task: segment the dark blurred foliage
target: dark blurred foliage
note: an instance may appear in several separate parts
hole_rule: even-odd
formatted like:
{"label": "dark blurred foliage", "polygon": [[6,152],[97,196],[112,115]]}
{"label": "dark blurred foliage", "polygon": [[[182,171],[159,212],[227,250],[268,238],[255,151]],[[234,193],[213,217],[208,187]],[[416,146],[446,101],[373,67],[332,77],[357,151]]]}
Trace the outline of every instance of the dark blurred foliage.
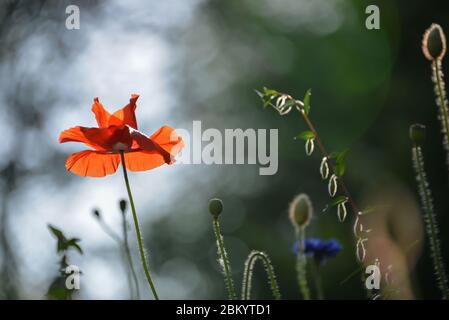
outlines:
{"label": "dark blurred foliage", "polygon": [[[311,118],[328,150],[341,150],[348,147],[346,182],[354,196],[366,205],[384,205],[374,202],[388,190],[393,207],[403,204],[416,218],[417,198],[411,162],[408,126],[419,121],[428,127],[428,138],[423,150],[441,227],[443,253],[448,252],[449,238],[446,227],[449,223],[448,178],[430,75],[430,65],[423,57],[420,47],[422,32],[434,21],[449,32],[449,13],[446,2],[376,1],[334,1],[328,17],[313,16],[321,11],[311,11],[311,17],[302,16],[294,1],[257,1],[214,1],[201,2],[194,20],[186,27],[161,31],[177,51],[173,93],[181,102],[175,116],[187,126],[194,120],[202,120],[204,127],[225,128],[279,128],[279,172],[273,176],[257,176],[256,169],[245,166],[196,166],[181,199],[162,209],[163,218],[145,227],[144,233],[154,275],[161,272],[162,265],[174,257],[194,263],[201,276],[201,286],[207,287],[207,296],[193,294],[191,298],[225,298],[224,284],[216,260],[216,250],[207,207],[209,198],[218,197],[225,203],[221,223],[238,289],[241,285],[243,262],[251,249],[266,251],[272,259],[283,297],[293,299],[298,297],[292,248],[294,237],[287,215],[288,202],[301,191],[309,194],[315,208],[315,217],[308,231],[310,236],[339,239],[344,250],[322,267],[326,297],[352,299],[367,298],[357,271],[351,219],[340,225],[334,212],[320,213],[328,201],[327,188],[320,180],[318,169],[320,160],[317,154],[306,158],[303,145],[292,138],[306,128],[295,112],[282,118],[270,110],[264,110],[254,90],[265,86],[284,91],[301,100],[308,87],[313,89]],[[0,298],[19,298],[19,281],[14,271],[21,258],[14,254],[14,235],[8,232],[8,199],[19,183],[33,175],[49,172],[56,183],[63,184],[70,181],[62,165],[64,157],[53,145],[41,144],[47,153],[39,166],[30,168],[21,163],[23,135],[31,131],[36,139],[42,136],[41,119],[58,101],[49,88],[41,88],[38,73],[33,79],[16,77],[4,90],[9,98],[3,108],[8,108],[15,130],[14,152],[5,155],[1,162],[2,190],[2,210],[0,214]],[[83,36],[71,37],[62,32],[53,32],[51,21],[61,22],[65,17],[63,8],[70,2],[36,1],[5,1],[0,6],[0,61],[14,61],[18,44],[35,32],[33,26],[40,26],[50,35],[58,55],[65,56],[68,63],[76,54],[70,47],[83,42]],[[417,246],[425,248],[414,270],[414,262],[409,262],[414,298],[438,298],[427,247],[421,241]],[[406,212],[397,218],[394,211],[385,214],[388,233],[403,229],[417,234],[393,234],[393,242],[421,240],[420,219],[412,226]],[[373,3],[379,5],[381,13],[381,30],[365,30],[365,6]],[[258,299],[271,297],[264,273],[256,267],[253,293]],[[87,0],[80,8],[93,13],[105,3]],[[35,92],[46,92],[45,101]],[[44,110],[36,106],[43,103],[49,107]],[[182,273],[182,266],[176,266],[183,277],[190,276]],[[394,217],[391,230],[388,214]],[[152,213],[149,205],[141,211]],[[15,19],[22,21],[20,26],[14,23]],[[62,170],[51,170],[57,164]]]}

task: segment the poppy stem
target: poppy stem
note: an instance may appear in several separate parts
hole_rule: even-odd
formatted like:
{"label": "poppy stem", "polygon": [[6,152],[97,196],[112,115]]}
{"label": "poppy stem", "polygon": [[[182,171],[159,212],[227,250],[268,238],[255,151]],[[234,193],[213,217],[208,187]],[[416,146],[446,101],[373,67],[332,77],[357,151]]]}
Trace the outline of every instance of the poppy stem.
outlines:
{"label": "poppy stem", "polygon": [[133,217],[136,233],[139,249],[142,265],[144,269],[145,275],[154,297],[157,300],[159,300],[157,293],[150,274],[144,248],[143,245],[143,241],[140,229],[137,215],[130,186],[125,163],[125,159],[124,152],[120,150],[120,154],[125,182],[132,211]]}
{"label": "poppy stem", "polygon": [[131,273],[133,279],[136,292],[136,296],[140,301],[140,292],[139,288],[138,279],[135,271],[134,266],[131,255],[128,238],[127,224],[127,220],[125,215],[123,212],[122,217],[123,239],[123,244],[125,252],[126,258],[128,262],[129,269]]}
{"label": "poppy stem", "polygon": [[257,260],[261,260],[267,274],[270,286],[274,299],[281,300],[281,296],[276,278],[274,271],[273,265],[270,259],[266,253],[259,251],[252,251],[247,258],[244,267],[244,272],[242,284],[242,300],[250,300],[251,290],[252,286],[253,270],[255,264]]}
{"label": "poppy stem", "polygon": [[235,300],[237,297],[232,276],[229,259],[226,251],[223,238],[221,234],[220,225],[219,221],[218,216],[213,218],[213,229],[217,244],[219,257],[220,257],[220,264],[222,267],[225,280],[226,287],[228,291],[229,300]]}

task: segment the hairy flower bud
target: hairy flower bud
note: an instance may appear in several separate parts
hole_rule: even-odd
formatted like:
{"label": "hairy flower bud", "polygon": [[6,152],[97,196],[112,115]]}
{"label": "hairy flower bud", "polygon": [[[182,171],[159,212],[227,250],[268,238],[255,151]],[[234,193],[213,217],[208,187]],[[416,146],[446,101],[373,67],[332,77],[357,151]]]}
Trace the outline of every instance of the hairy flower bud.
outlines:
{"label": "hairy flower bud", "polygon": [[121,199],[119,202],[119,206],[121,211],[123,212],[121,213],[125,213],[125,212],[127,208],[127,201],[125,199]]}
{"label": "hairy flower bud", "polygon": [[96,209],[93,209],[92,213],[95,218],[100,219],[101,217],[100,211],[99,210],[95,208]]}
{"label": "hairy flower bud", "polygon": [[410,138],[412,141],[416,146],[419,146],[423,145],[425,139],[426,133],[426,128],[424,125],[420,124],[414,124],[410,126],[409,135],[410,133]]}
{"label": "hairy flower bud", "polygon": [[445,54],[446,50],[446,39],[443,30],[440,25],[434,23],[425,31],[422,42],[422,49],[425,56],[429,61],[436,60],[441,60]]}
{"label": "hairy flower bud", "polygon": [[214,198],[209,201],[209,210],[211,214],[214,218],[218,218],[218,217],[221,213],[223,209],[223,203],[220,199],[216,198]]}
{"label": "hairy flower bud", "polygon": [[310,222],[313,215],[313,208],[312,204],[308,195],[303,193],[296,196],[290,204],[289,209],[289,217],[294,227],[305,228]]}

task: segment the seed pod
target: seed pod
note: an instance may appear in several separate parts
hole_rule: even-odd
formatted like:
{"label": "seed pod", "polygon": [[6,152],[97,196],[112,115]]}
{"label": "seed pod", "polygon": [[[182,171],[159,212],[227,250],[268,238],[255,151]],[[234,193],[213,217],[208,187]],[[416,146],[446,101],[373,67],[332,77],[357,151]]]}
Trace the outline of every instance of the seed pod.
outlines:
{"label": "seed pod", "polygon": [[339,203],[337,207],[337,213],[339,221],[342,222],[344,221],[347,215],[346,202],[348,201],[344,201],[344,202]]}
{"label": "seed pod", "polygon": [[302,193],[296,196],[290,204],[289,207],[289,217],[294,227],[305,228],[310,222],[312,218],[313,214],[313,207],[309,197],[307,194]]}
{"label": "seed pod", "polygon": [[307,156],[309,156],[313,153],[314,149],[314,139],[307,139],[305,145],[305,151]]}
{"label": "seed pod", "polygon": [[423,36],[422,45],[422,49],[424,54],[427,59],[431,61],[436,60],[440,60],[444,57],[446,50],[446,38],[443,30],[440,25],[434,23],[426,30]]}
{"label": "seed pod", "polygon": [[337,177],[334,173],[329,180],[328,187],[329,196],[334,197],[336,193],[338,188]]}
{"label": "seed pod", "polygon": [[220,199],[216,198],[214,198],[209,201],[209,210],[211,214],[214,218],[218,218],[218,217],[221,213],[223,209],[223,203]]}
{"label": "seed pod", "polygon": [[320,166],[320,173],[323,180],[327,179],[329,174],[329,167],[327,161],[327,157],[323,157]]}

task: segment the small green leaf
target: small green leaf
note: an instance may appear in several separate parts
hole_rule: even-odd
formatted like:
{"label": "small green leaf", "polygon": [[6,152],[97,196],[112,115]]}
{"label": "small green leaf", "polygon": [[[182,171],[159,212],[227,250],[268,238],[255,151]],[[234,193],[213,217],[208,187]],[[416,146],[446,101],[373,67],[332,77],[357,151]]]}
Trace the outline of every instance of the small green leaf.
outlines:
{"label": "small green leaf", "polygon": [[346,200],[347,202],[347,197],[342,195],[341,196],[337,196],[334,200],[334,201],[329,204],[330,207],[334,207],[341,203],[345,202]]}
{"label": "small green leaf", "polygon": [[308,89],[304,97],[303,103],[304,105],[304,109],[306,114],[309,114],[310,110],[310,100],[312,93],[311,89]]}
{"label": "small green leaf", "polygon": [[323,212],[327,211],[328,209],[336,206],[346,201],[347,201],[347,197],[342,195],[338,196],[332,201],[332,202],[327,205],[326,206],[322,211]]}
{"label": "small green leaf", "polygon": [[277,96],[282,95],[279,92],[273,89],[271,89],[264,87],[263,90],[264,90],[264,94],[270,96]]}
{"label": "small green leaf", "polygon": [[334,164],[334,172],[338,177],[342,177],[344,175],[345,171],[345,157],[349,149],[345,149],[344,151],[338,152],[332,152],[329,156],[329,158],[333,160]]}
{"label": "small green leaf", "polygon": [[80,254],[83,254],[83,250],[81,248],[78,243],[81,240],[77,238],[73,238],[67,241],[67,248],[72,247],[77,250]]}
{"label": "small green leaf", "polygon": [[62,231],[55,227],[49,224],[48,223],[48,227],[50,231],[57,239],[57,252],[59,252],[63,251],[67,249],[67,240],[65,236]]}
{"label": "small green leaf", "polygon": [[262,91],[262,92],[255,90],[256,94],[260,97],[263,102],[263,107],[264,109],[270,106],[271,102],[272,99],[279,94],[278,92],[272,89],[267,89],[269,88],[264,87]]}
{"label": "small green leaf", "polygon": [[346,149],[344,150],[338,154],[337,159],[336,157],[336,162],[339,163],[344,162],[345,157],[347,153],[349,150],[350,149]]}
{"label": "small green leaf", "polygon": [[306,131],[302,132],[293,138],[296,139],[294,140],[301,139],[306,141],[312,139],[316,138],[315,137],[315,134],[311,131]]}
{"label": "small green leaf", "polygon": [[48,227],[52,234],[58,238],[59,239],[65,238],[65,237],[62,231],[55,227],[50,224],[48,224]]}
{"label": "small green leaf", "polygon": [[334,167],[334,172],[336,176],[341,177],[344,175],[345,171],[345,166],[344,162],[339,162],[341,163],[336,163]]}

